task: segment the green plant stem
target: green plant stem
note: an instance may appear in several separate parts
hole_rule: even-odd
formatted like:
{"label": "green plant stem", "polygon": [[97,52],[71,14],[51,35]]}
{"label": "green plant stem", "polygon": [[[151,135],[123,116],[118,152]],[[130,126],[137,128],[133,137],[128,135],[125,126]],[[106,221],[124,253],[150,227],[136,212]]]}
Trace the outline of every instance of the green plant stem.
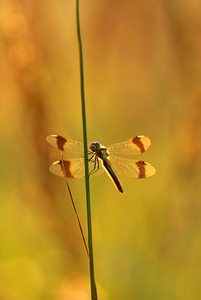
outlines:
{"label": "green plant stem", "polygon": [[90,192],[89,172],[88,161],[88,151],[87,132],[86,113],[85,100],[84,77],[84,72],[83,55],[81,35],[80,25],[79,2],[79,0],[76,0],[76,13],[77,35],[79,51],[80,71],[80,77],[81,99],[82,114],[83,134],[84,147],[85,169],[85,180],[86,196],[87,216],[88,234],[88,238],[89,260],[90,274],[91,294],[91,298],[92,300],[96,300],[97,298],[96,287],[95,282],[94,269],[93,250],[92,227],[91,215]]}

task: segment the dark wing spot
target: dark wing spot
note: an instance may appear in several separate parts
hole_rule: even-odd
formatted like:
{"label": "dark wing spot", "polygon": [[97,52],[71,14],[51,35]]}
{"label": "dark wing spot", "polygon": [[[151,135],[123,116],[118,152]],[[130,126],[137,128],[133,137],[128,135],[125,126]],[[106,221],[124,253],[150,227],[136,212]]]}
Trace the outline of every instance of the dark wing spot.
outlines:
{"label": "dark wing spot", "polygon": [[[74,177],[71,172],[70,169],[70,165],[71,165],[70,161],[65,160],[65,161],[60,160],[59,163],[59,164],[64,175],[65,176],[68,178],[74,178]],[[63,168],[64,165],[65,171]]]}
{"label": "dark wing spot", "polygon": [[138,147],[142,153],[145,151],[144,145],[143,144],[141,140],[141,137],[137,136],[133,138],[132,141],[137,147],[138,145]]}
{"label": "dark wing spot", "polygon": [[146,167],[146,162],[144,161],[137,161],[136,164],[138,166],[139,174],[138,178],[145,178],[146,176],[146,169],[145,165]]}
{"label": "dark wing spot", "polygon": [[56,138],[57,140],[57,145],[58,149],[64,151],[64,146],[67,142],[67,139],[59,135],[58,134]]}

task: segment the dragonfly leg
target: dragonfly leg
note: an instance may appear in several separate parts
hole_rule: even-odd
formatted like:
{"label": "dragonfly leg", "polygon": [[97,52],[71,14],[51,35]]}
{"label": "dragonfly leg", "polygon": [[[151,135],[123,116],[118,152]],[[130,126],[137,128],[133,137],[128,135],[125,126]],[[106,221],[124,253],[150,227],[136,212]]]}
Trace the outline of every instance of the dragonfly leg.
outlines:
{"label": "dragonfly leg", "polygon": [[87,160],[90,161],[95,163],[96,158],[96,154],[92,152],[88,152],[88,155],[92,154],[91,155],[91,157]]}
{"label": "dragonfly leg", "polygon": [[93,160],[94,161],[90,160],[94,163],[93,168],[90,172],[89,175],[91,175],[98,171],[99,169],[99,161],[97,156],[95,156],[94,155]]}

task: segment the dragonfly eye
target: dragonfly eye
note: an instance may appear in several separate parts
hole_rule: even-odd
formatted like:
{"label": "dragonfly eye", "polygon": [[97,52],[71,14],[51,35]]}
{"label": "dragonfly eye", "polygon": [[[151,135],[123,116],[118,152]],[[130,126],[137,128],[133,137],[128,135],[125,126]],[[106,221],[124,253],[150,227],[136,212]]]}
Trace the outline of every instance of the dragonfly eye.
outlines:
{"label": "dragonfly eye", "polygon": [[91,142],[89,146],[89,148],[90,148],[92,152],[96,152],[100,147],[100,143],[98,142]]}

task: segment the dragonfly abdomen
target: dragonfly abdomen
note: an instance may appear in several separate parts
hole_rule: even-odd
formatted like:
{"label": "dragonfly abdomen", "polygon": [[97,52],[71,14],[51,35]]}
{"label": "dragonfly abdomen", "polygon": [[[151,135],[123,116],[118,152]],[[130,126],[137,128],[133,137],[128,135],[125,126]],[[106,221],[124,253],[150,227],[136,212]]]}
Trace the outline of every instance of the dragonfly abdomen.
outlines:
{"label": "dragonfly abdomen", "polygon": [[109,174],[114,183],[119,191],[119,192],[123,193],[123,189],[117,177],[112,168],[110,164],[107,160],[103,159],[102,162],[103,160],[103,164],[105,168]]}

